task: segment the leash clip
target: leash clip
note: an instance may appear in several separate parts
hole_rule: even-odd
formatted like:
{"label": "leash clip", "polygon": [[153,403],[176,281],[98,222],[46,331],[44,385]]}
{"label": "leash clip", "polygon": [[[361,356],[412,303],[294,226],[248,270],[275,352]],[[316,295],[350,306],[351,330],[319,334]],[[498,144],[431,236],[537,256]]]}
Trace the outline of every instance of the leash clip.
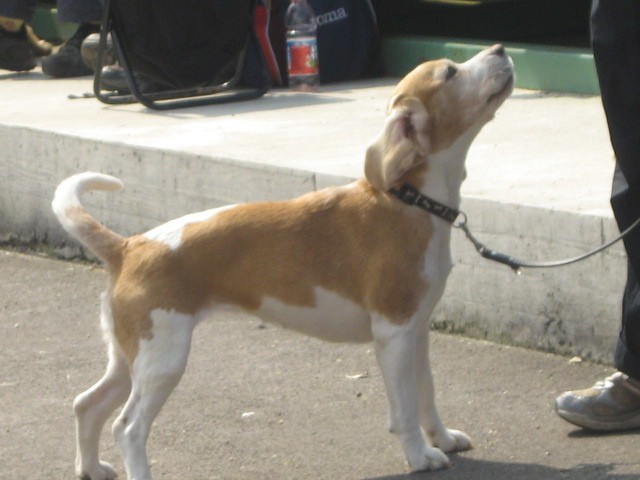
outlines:
{"label": "leash clip", "polygon": [[522,265],[520,261],[512,257],[495,251],[488,248],[474,237],[467,225],[467,214],[460,210],[459,214],[462,218],[451,225],[455,228],[458,228],[463,230],[466,236],[473,244],[482,257],[508,266],[518,275],[522,275]]}

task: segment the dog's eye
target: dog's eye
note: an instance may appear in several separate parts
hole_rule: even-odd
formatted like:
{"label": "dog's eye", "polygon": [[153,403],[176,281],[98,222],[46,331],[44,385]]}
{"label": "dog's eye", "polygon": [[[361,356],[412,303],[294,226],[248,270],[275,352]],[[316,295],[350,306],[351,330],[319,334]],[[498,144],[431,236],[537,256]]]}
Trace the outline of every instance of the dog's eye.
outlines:
{"label": "dog's eye", "polygon": [[445,81],[446,79],[447,81],[454,77],[457,73],[457,69],[455,66],[451,65],[449,66],[448,66],[445,77]]}

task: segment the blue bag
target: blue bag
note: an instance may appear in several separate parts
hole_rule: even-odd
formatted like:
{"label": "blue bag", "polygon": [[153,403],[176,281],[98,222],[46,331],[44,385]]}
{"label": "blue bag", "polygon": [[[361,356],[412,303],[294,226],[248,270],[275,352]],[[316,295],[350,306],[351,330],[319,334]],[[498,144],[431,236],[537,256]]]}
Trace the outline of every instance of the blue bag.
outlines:
{"label": "blue bag", "polygon": [[317,36],[321,83],[326,83],[344,80],[356,79],[376,73],[379,38],[376,16],[370,0],[308,0],[316,16],[318,25]]}

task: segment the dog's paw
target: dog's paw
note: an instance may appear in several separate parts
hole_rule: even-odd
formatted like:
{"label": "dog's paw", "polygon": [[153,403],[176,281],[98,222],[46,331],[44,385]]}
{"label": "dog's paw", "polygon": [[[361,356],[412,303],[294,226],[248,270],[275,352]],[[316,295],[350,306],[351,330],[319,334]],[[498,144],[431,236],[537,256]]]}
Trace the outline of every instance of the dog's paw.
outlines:
{"label": "dog's paw", "polygon": [[114,480],[117,478],[117,474],[114,469],[110,464],[106,462],[100,461],[99,464],[92,468],[79,469],[77,472],[77,476],[82,480]]}
{"label": "dog's paw", "polygon": [[459,451],[469,450],[473,448],[472,441],[465,433],[457,430],[450,429],[446,429],[435,436],[432,439],[434,445],[438,447],[443,451],[449,453]]}
{"label": "dog's paw", "polygon": [[450,461],[443,451],[439,448],[425,447],[425,449],[419,454],[413,456],[413,458],[408,458],[408,460],[411,470],[415,472],[430,470],[437,470],[447,468],[450,466]]}

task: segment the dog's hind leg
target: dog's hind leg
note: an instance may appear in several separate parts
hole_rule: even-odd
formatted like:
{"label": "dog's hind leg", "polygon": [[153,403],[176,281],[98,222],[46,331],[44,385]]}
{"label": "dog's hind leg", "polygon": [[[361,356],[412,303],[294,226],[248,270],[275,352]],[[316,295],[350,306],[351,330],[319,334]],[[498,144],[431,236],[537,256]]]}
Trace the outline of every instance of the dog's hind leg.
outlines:
{"label": "dog's hind leg", "polygon": [[435,399],[435,391],[429,356],[429,330],[428,321],[419,327],[421,328],[417,337],[418,343],[418,371],[420,387],[420,411],[422,424],[429,440],[436,446],[445,452],[450,452],[466,450],[472,448],[472,443],[470,438],[464,433],[460,431],[445,428],[440,418],[436,408]]}
{"label": "dog's hind leg", "polygon": [[392,323],[382,316],[374,315],[371,321],[377,359],[382,372],[389,403],[389,430],[400,439],[408,462],[413,471],[442,469],[449,466],[449,459],[440,449],[427,446],[421,428],[419,411],[420,405],[419,395],[418,360],[418,343],[416,321],[400,325]]}
{"label": "dog's hind leg", "polygon": [[76,419],[76,437],[77,441],[76,474],[81,478],[87,480],[112,480],[117,476],[114,470],[108,463],[99,461],[99,444],[101,432],[105,422],[118,406],[123,404],[131,390],[131,382],[128,363],[110,333],[112,322],[111,314],[107,304],[103,297],[102,322],[109,345],[109,360],[106,372],[100,381],[88,390],[76,397],[73,406]]}
{"label": "dog's hind leg", "polygon": [[152,423],[173,390],[179,382],[185,370],[195,321],[191,316],[158,310],[154,310],[151,314],[153,326],[150,338],[140,339],[138,352],[132,366],[132,390],[124,409],[114,423],[113,431],[123,455],[125,466],[129,480],[148,480],[152,478],[146,451],[146,444]]}

